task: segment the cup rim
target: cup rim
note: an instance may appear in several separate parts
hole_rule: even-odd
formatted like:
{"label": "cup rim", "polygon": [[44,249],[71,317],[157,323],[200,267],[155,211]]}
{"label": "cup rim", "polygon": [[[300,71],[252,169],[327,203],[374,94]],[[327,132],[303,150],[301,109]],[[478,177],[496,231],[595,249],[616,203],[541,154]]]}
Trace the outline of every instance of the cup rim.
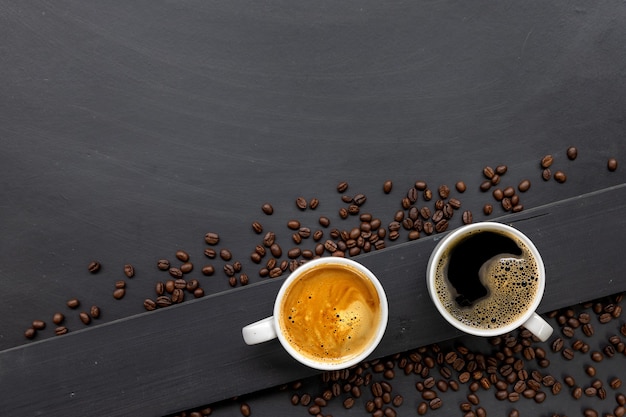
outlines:
{"label": "cup rim", "polygon": [[[545,268],[542,257],[533,242],[521,231],[509,225],[503,223],[487,221],[469,224],[453,230],[440,241],[432,252],[427,265],[427,285],[430,297],[433,303],[443,318],[456,328],[466,333],[478,336],[488,337],[505,334],[516,329],[525,323],[534,314],[542,299],[545,288]],[[538,284],[537,295],[528,308],[518,319],[511,323],[504,326],[492,329],[480,329],[463,323],[452,316],[445,308],[440,301],[436,293],[434,284],[436,267],[442,254],[447,248],[448,244],[457,240],[469,234],[481,231],[491,231],[489,230],[502,231],[511,233],[524,242],[537,262],[538,276]]]}
{"label": "cup rim", "polygon": [[[383,286],[373,272],[363,265],[353,260],[340,257],[322,257],[307,262],[299,267],[291,273],[283,283],[276,297],[274,305],[273,314],[277,337],[282,345],[289,354],[301,363],[312,368],[326,371],[344,369],[359,363],[366,359],[376,348],[382,339],[386,330],[388,322],[388,301]],[[291,346],[282,333],[279,322],[280,310],[281,301],[288,287],[303,273],[310,269],[322,264],[347,265],[356,269],[368,278],[374,286],[378,294],[380,302],[380,319],[376,334],[369,346],[356,356],[346,361],[329,363],[316,361],[303,355]]]}

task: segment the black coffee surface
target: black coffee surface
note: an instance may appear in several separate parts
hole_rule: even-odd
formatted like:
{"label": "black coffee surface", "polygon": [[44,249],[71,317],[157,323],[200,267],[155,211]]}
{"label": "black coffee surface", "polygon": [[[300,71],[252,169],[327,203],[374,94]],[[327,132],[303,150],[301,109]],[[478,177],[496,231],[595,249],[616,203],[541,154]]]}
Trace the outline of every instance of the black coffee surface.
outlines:
{"label": "black coffee surface", "polygon": [[514,241],[504,235],[492,232],[480,232],[470,236],[455,246],[451,252],[447,275],[448,279],[458,294],[455,299],[458,304],[463,307],[472,305],[475,301],[488,295],[489,291],[482,283],[479,274],[479,270],[484,263],[499,254],[506,254],[521,255],[522,251]]}

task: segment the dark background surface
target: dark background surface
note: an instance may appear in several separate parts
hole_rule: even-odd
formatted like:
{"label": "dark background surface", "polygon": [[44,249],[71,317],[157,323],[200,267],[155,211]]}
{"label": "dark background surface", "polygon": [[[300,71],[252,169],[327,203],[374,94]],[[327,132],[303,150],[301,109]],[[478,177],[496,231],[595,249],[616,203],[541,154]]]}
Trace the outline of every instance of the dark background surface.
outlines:
{"label": "dark background surface", "polygon": [[[462,179],[469,185],[462,202],[481,221],[480,207],[491,199],[478,191],[483,165],[508,164],[507,186],[529,177],[534,185],[523,197],[525,208],[535,207],[625,182],[621,171],[611,174],[605,168],[609,155],[625,160],[624,139],[626,11],[623,2],[589,3],[390,2],[383,5],[372,2],[165,2],[110,3],[66,1],[56,2],[0,3],[0,238],[0,313],[0,350],[28,344],[22,333],[36,317],[49,321],[49,327],[37,336],[40,341],[54,336],[50,318],[55,311],[66,312],[69,331],[85,328],[65,306],[66,299],[77,296],[85,306],[96,304],[103,309],[101,324],[143,313],[143,299],[152,296],[155,281],[164,279],[154,266],[157,258],[172,258],[176,249],[186,249],[198,266],[205,263],[203,235],[209,230],[220,233],[222,246],[230,248],[254,282],[262,282],[248,256],[260,239],[250,228],[251,221],[260,220],[267,230],[275,230],[285,248],[290,246],[286,221],[294,217],[313,227],[321,213],[330,216],[334,227],[354,227],[354,221],[340,223],[336,212],[342,205],[334,186],[341,180],[350,182],[349,193],[363,192],[369,197],[365,208],[388,223],[407,189],[420,178],[433,186]],[[556,154],[555,167],[568,173],[567,184],[542,183],[537,161],[546,153]],[[138,269],[123,300],[112,299],[113,284],[128,261]],[[216,261],[217,276],[201,279],[205,292],[214,294],[231,290]],[[320,198],[318,210],[299,213],[293,202],[298,195]],[[583,244],[593,230],[573,230],[567,237]],[[101,273],[90,276],[85,267],[94,258],[104,264]],[[576,145],[581,156],[574,162],[565,159],[565,148]],[[268,200],[277,208],[273,217],[263,215],[259,206]],[[381,193],[382,182],[393,179],[395,190],[388,196]],[[612,221],[599,211],[593,221]]]}

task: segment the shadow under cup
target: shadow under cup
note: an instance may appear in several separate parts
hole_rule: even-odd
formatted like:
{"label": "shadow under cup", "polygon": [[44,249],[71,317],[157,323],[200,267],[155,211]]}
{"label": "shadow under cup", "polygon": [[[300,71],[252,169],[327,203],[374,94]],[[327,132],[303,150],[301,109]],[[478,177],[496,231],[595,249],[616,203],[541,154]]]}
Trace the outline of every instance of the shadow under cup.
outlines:
{"label": "shadow under cup", "polygon": [[296,270],[282,286],[277,298],[274,309],[277,326],[277,335],[281,343],[290,354],[302,363],[311,367],[324,370],[341,369],[351,366],[365,359],[376,347],[382,338],[387,325],[388,315],[387,299],[381,284],[369,270],[356,262],[343,258],[324,258],[308,262]]}
{"label": "shadow under cup", "polygon": [[532,241],[519,231],[511,226],[493,222],[483,222],[464,226],[451,232],[436,246],[429,260],[427,271],[427,282],[430,296],[442,316],[455,327],[467,333],[480,336],[493,336],[505,334],[523,325],[542,339],[547,339],[552,332],[552,328],[535,313],[543,295],[545,284],[545,270],[541,256]]}

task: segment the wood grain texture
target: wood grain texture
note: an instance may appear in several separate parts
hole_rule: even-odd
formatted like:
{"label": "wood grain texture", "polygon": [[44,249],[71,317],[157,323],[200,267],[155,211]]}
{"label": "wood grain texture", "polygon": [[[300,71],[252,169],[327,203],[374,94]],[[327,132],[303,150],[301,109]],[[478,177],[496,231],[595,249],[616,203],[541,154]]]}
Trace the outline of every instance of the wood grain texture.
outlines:
{"label": "wood grain texture", "polygon": [[[0,352],[0,373],[3,384],[3,409],[15,415],[35,415],[39,413],[77,415],[88,406],[98,411],[99,415],[127,415],[138,411],[145,415],[157,415],[224,399],[313,375],[314,371],[295,363],[275,340],[255,347],[244,345],[240,327],[270,314],[275,295],[283,279],[278,279],[267,284],[248,287],[66,335],[62,337]],[[498,219],[516,227],[534,240],[546,263],[547,284],[540,311],[550,310],[626,290],[626,281],[621,273],[626,267],[626,261],[620,252],[626,243],[626,219],[618,214],[626,208],[626,184],[614,187]],[[383,356],[455,337],[460,333],[442,320],[428,297],[424,279],[427,260],[441,234],[357,258],[378,276],[388,293],[390,315],[387,333],[372,357]],[[582,239],[563,239],[574,230],[594,230]],[[589,214],[599,212],[610,217],[612,221],[599,221]],[[176,387],[176,397],[165,395],[172,386]],[[31,401],[33,392],[37,392],[39,401]]]}

